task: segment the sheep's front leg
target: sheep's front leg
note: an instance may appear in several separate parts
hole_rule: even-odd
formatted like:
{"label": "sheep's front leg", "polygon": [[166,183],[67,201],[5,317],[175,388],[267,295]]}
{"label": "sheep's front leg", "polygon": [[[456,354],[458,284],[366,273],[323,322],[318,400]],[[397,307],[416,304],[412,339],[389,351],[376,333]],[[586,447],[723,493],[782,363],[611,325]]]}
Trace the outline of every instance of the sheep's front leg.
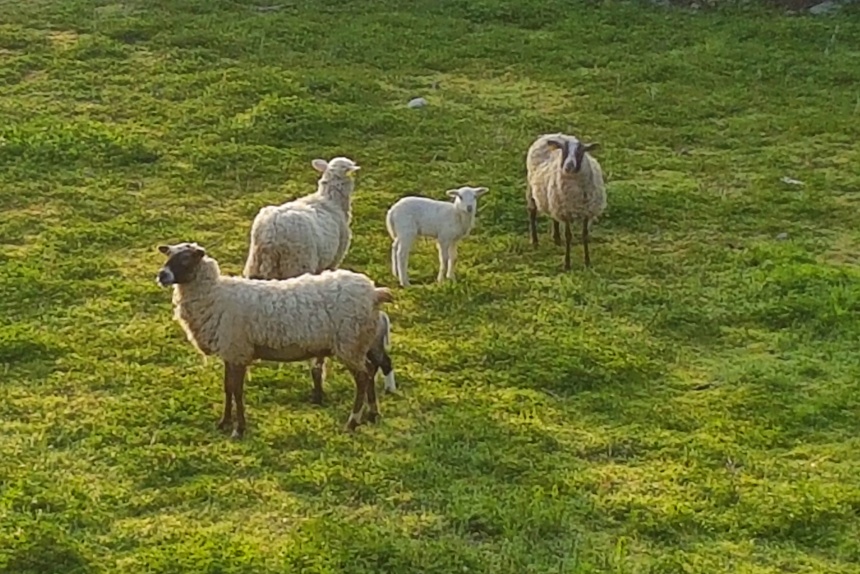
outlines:
{"label": "sheep's front leg", "polygon": [[455,242],[448,247],[448,261],[447,278],[451,280],[455,279],[455,273],[454,269],[457,258],[457,243]]}
{"label": "sheep's front leg", "polygon": [[449,249],[448,245],[440,241],[437,245],[439,257],[439,270],[437,276],[437,282],[441,283],[445,276],[448,268],[449,260]]}
{"label": "sheep's front leg", "polygon": [[589,239],[589,221],[588,217],[583,217],[582,235],[582,239],[584,255],[584,262],[586,267],[591,267],[588,241]]}
{"label": "sheep's front leg", "polygon": [[224,388],[224,402],[222,416],[217,424],[217,428],[223,431],[232,426],[232,415],[233,391],[230,365],[225,362],[224,369],[223,390]]}
{"label": "sheep's front leg", "polygon": [[570,254],[572,239],[572,233],[570,225],[570,222],[565,222],[565,247],[564,266],[564,270],[567,271],[571,269]]}
{"label": "sheep's front leg", "polygon": [[236,407],[237,422],[236,427],[232,434],[232,438],[237,439],[242,438],[246,427],[243,394],[243,389],[247,366],[245,365],[234,364],[230,363],[227,366],[229,376]]}
{"label": "sheep's front leg", "polygon": [[313,382],[313,388],[311,396],[311,402],[314,404],[321,405],[323,401],[323,382],[325,375],[325,357],[318,357],[313,360],[311,371]]}
{"label": "sheep's front leg", "polygon": [[555,244],[559,247],[562,243],[561,238],[560,227],[559,222],[553,219],[552,222],[552,238]]}
{"label": "sheep's front leg", "polygon": [[529,228],[531,239],[532,246],[538,246],[537,223],[537,207],[532,197],[528,197],[528,201],[527,210],[529,218]]}

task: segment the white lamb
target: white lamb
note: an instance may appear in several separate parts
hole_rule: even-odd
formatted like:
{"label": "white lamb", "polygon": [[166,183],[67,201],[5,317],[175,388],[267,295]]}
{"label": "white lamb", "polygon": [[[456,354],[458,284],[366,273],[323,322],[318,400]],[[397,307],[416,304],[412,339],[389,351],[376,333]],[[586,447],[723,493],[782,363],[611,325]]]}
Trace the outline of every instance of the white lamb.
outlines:
{"label": "white lamb", "polygon": [[347,253],[351,239],[351,200],[355,185],[353,176],[361,168],[347,157],[337,157],[328,162],[322,159],[313,159],[312,166],[321,173],[316,192],[282,204],[266,206],[260,209],[251,226],[249,251],[243,273],[246,278],[267,279],[285,279],[307,273],[319,273],[326,269],[336,269]]}
{"label": "white lamb", "polygon": [[570,270],[570,250],[572,238],[571,223],[575,221],[582,223],[582,239],[585,265],[590,267],[590,259],[588,242],[590,225],[602,214],[606,207],[606,195],[602,170],[597,160],[588,153],[598,148],[599,143],[585,143],[570,135],[557,133],[542,135],[535,140],[528,149],[526,161],[528,186],[526,192],[527,208],[529,215],[529,226],[532,244],[538,246],[536,219],[538,213],[549,214],[552,219],[552,237],[557,246],[561,244],[559,222],[565,223],[565,245],[564,270]]}
{"label": "white lamb", "polygon": [[413,196],[401,198],[391,206],[386,215],[386,226],[392,239],[391,258],[392,271],[402,287],[410,286],[408,275],[408,262],[410,250],[415,239],[419,236],[435,237],[438,249],[440,267],[437,276],[437,282],[442,282],[444,278],[454,279],[454,268],[457,257],[457,245],[460,240],[468,235],[474,226],[478,198],[488,192],[488,187],[463,187],[446,191],[447,196],[455,198],[453,203],[424,197]]}
{"label": "white lamb", "polygon": [[232,403],[236,404],[237,424],[232,437],[241,438],[245,429],[243,389],[247,368],[256,360],[292,362],[327,356],[337,356],[354,377],[356,388],[354,405],[346,426],[347,431],[353,431],[361,423],[361,411],[366,396],[369,407],[368,421],[375,422],[379,414],[372,377],[376,367],[367,364],[367,357],[374,347],[381,321],[380,305],[393,300],[387,288],[377,288],[367,276],[345,270],[327,271],[284,280],[259,280],[221,275],[219,264],[194,242],[162,246],[157,249],[169,258],[157,274],[157,282],[164,287],[173,285],[174,318],[179,322],[191,343],[204,355],[218,355],[224,362],[224,412],[217,426],[222,430],[232,426]]}

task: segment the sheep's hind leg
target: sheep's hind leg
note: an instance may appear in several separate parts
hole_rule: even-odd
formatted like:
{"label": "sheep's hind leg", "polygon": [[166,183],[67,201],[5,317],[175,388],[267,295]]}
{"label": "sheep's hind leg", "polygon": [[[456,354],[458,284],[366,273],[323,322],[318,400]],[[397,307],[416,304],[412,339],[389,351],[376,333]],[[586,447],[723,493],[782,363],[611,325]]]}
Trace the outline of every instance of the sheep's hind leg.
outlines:
{"label": "sheep's hind leg", "polygon": [[354,405],[351,413],[345,427],[346,432],[353,432],[355,428],[361,424],[361,411],[364,405],[365,397],[367,393],[367,386],[368,382],[372,385],[372,381],[368,381],[367,369],[363,366],[351,367],[349,369],[353,376],[356,385]]}
{"label": "sheep's hind leg", "polygon": [[400,278],[398,264],[398,257],[397,255],[400,242],[396,239],[392,241],[391,252],[391,267],[392,273],[399,282]]}
{"label": "sheep's hind leg", "polygon": [[412,240],[405,240],[401,238],[398,243],[397,250],[398,279],[401,287],[408,287],[410,284],[408,276],[408,263],[409,255],[412,244]]}
{"label": "sheep's hind leg", "polygon": [[529,229],[531,240],[533,246],[538,246],[537,223],[537,207],[530,203],[527,208],[529,219]]}
{"label": "sheep's hind leg", "polygon": [[584,256],[584,261],[586,268],[591,266],[588,242],[589,238],[589,221],[587,217],[584,217],[583,220],[582,235],[582,239]]}
{"label": "sheep's hind leg", "polygon": [[217,424],[217,428],[222,431],[232,427],[232,416],[233,394],[231,371],[230,364],[226,363],[224,365],[224,378],[223,382],[224,396],[224,402],[222,416]]}
{"label": "sheep's hind leg", "polygon": [[378,366],[369,360],[366,365],[366,397],[369,408],[367,419],[369,423],[376,423],[380,416],[378,402],[377,400],[374,376]]}
{"label": "sheep's hind leg", "polygon": [[311,373],[313,381],[313,387],[311,395],[311,402],[317,405],[321,405],[324,397],[323,388],[323,382],[325,375],[325,357],[318,357],[312,360]]}
{"label": "sheep's hind leg", "polygon": [[564,266],[564,270],[567,271],[571,269],[570,254],[572,239],[572,233],[570,225],[570,222],[565,222],[565,247]]}
{"label": "sheep's hind leg", "polygon": [[561,246],[562,243],[559,222],[553,219],[552,222],[552,238],[556,246]]}
{"label": "sheep's hind leg", "polygon": [[229,378],[230,376],[232,392],[236,407],[237,422],[236,427],[233,431],[232,438],[237,439],[242,438],[246,427],[243,394],[244,381],[247,369],[246,365],[231,364],[227,364],[228,374]]}

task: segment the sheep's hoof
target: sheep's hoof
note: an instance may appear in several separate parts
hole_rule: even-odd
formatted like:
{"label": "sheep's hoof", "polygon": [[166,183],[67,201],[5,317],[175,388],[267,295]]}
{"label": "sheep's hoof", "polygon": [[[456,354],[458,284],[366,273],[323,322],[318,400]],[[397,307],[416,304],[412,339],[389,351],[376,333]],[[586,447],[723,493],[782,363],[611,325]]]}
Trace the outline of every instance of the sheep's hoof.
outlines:
{"label": "sheep's hoof", "polygon": [[370,411],[372,412],[368,412],[366,418],[368,423],[373,424],[377,423],[380,419],[381,417],[380,413]]}
{"label": "sheep's hoof", "polygon": [[345,432],[350,433],[354,432],[357,427],[359,426],[360,422],[359,418],[355,414],[351,414],[345,426]]}
{"label": "sheep's hoof", "polygon": [[229,419],[222,418],[217,424],[216,422],[216,428],[221,431],[222,431],[226,430],[232,426],[232,421]]}
{"label": "sheep's hoof", "polygon": [[323,402],[323,397],[324,397],[323,393],[319,392],[312,392],[310,401],[312,404],[319,405],[321,406]]}
{"label": "sheep's hoof", "polygon": [[237,428],[238,429],[234,429],[231,435],[231,439],[235,440],[239,440],[243,438],[244,431]]}

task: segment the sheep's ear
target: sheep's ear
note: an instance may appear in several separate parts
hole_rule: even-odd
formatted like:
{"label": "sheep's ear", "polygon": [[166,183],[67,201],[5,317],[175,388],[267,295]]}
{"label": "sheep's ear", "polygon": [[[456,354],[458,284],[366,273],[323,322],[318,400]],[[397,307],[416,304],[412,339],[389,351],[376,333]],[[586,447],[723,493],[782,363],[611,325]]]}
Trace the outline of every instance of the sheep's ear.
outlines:
{"label": "sheep's ear", "polygon": [[489,191],[487,187],[477,187],[479,188],[475,188],[475,193],[476,197],[480,197]]}
{"label": "sheep's ear", "polygon": [[312,160],[311,164],[314,169],[321,173],[325,172],[328,166],[328,161],[318,158],[313,160]]}
{"label": "sheep's ear", "polygon": [[551,149],[563,149],[564,145],[560,140],[556,139],[549,139],[551,140],[547,140],[546,145]]}
{"label": "sheep's ear", "polygon": [[195,259],[202,259],[206,254],[206,252],[204,248],[200,246],[195,243],[194,245],[193,243],[193,254]]}
{"label": "sheep's ear", "polygon": [[593,142],[591,143],[583,144],[582,147],[585,152],[591,152],[596,150],[600,148],[602,146],[597,142]]}
{"label": "sheep's ear", "polygon": [[163,253],[162,254],[166,255],[170,254],[171,250],[170,246],[166,245],[159,245],[158,248],[159,252]]}
{"label": "sheep's ear", "polygon": [[450,189],[446,191],[446,195],[450,197],[459,197],[459,189]]}

